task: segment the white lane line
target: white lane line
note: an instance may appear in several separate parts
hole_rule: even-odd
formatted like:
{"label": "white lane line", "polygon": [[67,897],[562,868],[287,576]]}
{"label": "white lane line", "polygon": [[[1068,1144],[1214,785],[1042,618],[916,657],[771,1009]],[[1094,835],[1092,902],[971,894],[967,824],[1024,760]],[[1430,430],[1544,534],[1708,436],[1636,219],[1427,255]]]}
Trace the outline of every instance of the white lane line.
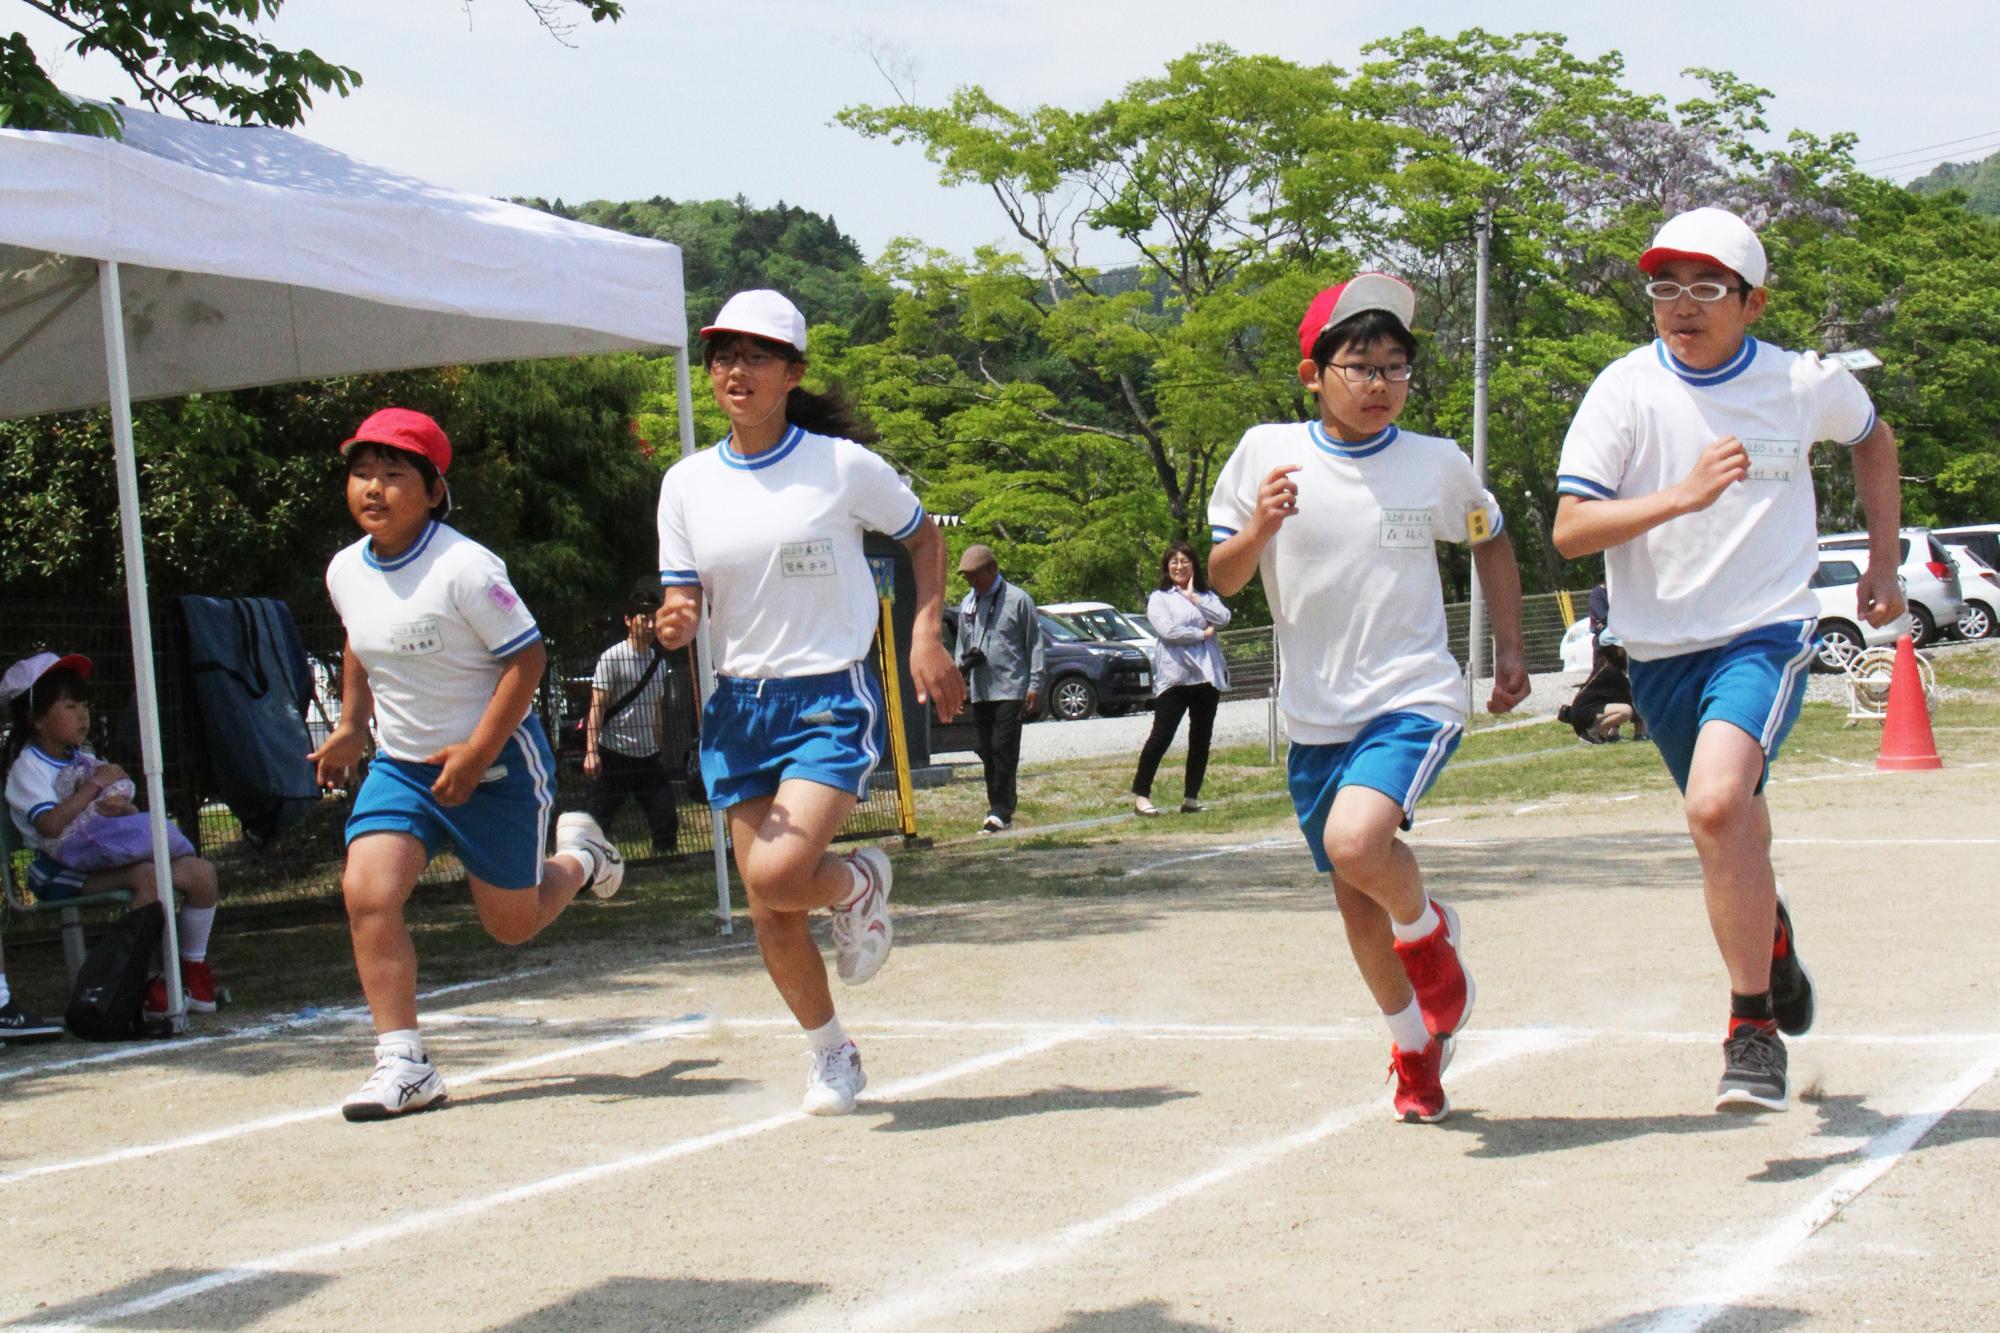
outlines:
{"label": "white lane line", "polygon": [[[237,1122],[169,1139],[125,1147],[107,1152],[0,1172],[0,1188],[23,1181],[209,1145],[337,1115],[341,1106],[338,1101]],[[706,1016],[695,1016],[625,1034],[579,1044],[454,1075],[448,1086],[455,1088],[499,1078],[517,1072],[643,1042],[704,1033],[709,1028]]]}
{"label": "white lane line", "polygon": [[2000,838],[1992,837],[1777,837],[1773,839],[1774,845],[1899,846],[2000,845]]}
{"label": "white lane line", "polygon": [[1137,876],[1164,868],[1243,852],[1304,845],[1299,837],[1265,839],[1257,842],[1220,845],[1201,852],[1178,855],[1129,869],[1124,872],[1125,877]]}
{"label": "white lane line", "polygon": [[1860,1163],[1844,1172],[1806,1204],[1789,1214],[1746,1249],[1724,1236],[1699,1249],[1706,1254],[1726,1247],[1740,1256],[1716,1278],[1698,1284],[1692,1297],[1665,1310],[1639,1327],[1647,1333],[1693,1333],[1734,1312],[1738,1302],[1769,1286],[1781,1268],[1847,1205],[1896,1167],[1944,1117],[2000,1073],[2000,1049],[1995,1050],[1927,1098],[1922,1108],[1899,1118],[1887,1129],[1860,1148]]}
{"label": "white lane line", "polygon": [[[8,1322],[7,1327],[67,1333],[149,1313],[246,1281],[446,1226],[496,1209],[666,1163],[810,1120],[802,1111],[791,1111],[692,1137],[423,1212],[327,1241],[243,1262],[135,1299],[85,1312],[72,1321],[60,1323]],[[1037,1055],[1066,1043],[1095,1037],[1094,1030],[1071,1028],[888,1084],[867,1101],[897,1100],[933,1087]]]}
{"label": "white lane line", "polygon": [[[920,1287],[909,1288],[837,1320],[843,1328],[874,1330],[937,1323],[945,1312],[961,1306],[981,1286],[1062,1262],[1118,1229],[1140,1221],[1215,1187],[1385,1114],[1381,1096],[1332,1111],[1300,1131],[1232,1151],[1205,1170],[1130,1201],[1114,1210],[977,1258]],[[1519,1057],[1556,1050],[1570,1043],[1552,1032],[1523,1033],[1458,1057],[1451,1072],[1455,1079]],[[806,1311],[774,1327],[815,1328],[828,1326],[828,1311]]]}
{"label": "white lane line", "polygon": [[[198,1037],[184,1037],[161,1042],[131,1044],[91,1055],[0,1069],[0,1082],[37,1074],[58,1072],[81,1067],[153,1057],[170,1057],[221,1043],[251,1041],[281,1034],[291,1035],[307,1029],[366,1018],[367,1010],[361,1005],[314,1011],[308,1016],[295,1016],[244,1028]],[[450,984],[419,993],[417,1000],[422,1001],[552,973],[552,969],[540,968],[489,978]]]}

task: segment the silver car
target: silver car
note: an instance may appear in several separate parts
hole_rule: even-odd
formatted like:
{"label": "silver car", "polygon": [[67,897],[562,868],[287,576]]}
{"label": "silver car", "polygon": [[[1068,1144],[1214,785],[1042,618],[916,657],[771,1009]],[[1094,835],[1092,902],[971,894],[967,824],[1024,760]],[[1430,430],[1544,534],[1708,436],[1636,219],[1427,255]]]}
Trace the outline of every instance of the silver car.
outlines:
{"label": "silver car", "polygon": [[[1955,627],[1963,611],[1963,599],[1957,571],[1943,545],[1927,528],[1905,527],[1900,534],[1901,562],[1898,569],[1911,621],[1910,632],[1918,648],[1933,644],[1941,630]],[[1869,543],[1867,534],[1850,532],[1823,536],[1818,540],[1821,553],[1841,551],[1865,553],[1855,563],[1863,564]]]}
{"label": "silver car", "polygon": [[1968,547],[1948,544],[1946,548],[1957,569],[1964,594],[1964,608],[1956,627],[1959,637],[1970,640],[1990,638],[2000,631],[2000,574]]}

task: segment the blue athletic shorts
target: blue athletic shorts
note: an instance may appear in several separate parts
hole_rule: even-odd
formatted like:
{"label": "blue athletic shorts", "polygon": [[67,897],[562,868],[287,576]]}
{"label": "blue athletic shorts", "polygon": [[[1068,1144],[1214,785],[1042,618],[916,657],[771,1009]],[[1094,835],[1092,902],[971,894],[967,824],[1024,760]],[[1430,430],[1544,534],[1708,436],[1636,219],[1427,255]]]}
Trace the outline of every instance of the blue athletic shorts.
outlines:
{"label": "blue athletic shorts", "polygon": [[431,791],[441,767],[378,755],[371,765],[344,827],[347,844],[368,833],[399,832],[417,837],[432,858],[451,847],[470,875],[497,888],[528,889],[541,883],[549,815],[554,800],[555,760],[538,718],[531,714],[506,742],[484,780],[464,804],[451,808],[438,804]]}
{"label": "blue athletic shorts", "polygon": [[881,691],[873,671],[859,661],[842,670],[818,675],[781,679],[720,678],[703,712],[700,745],[701,770],[712,807],[721,808],[776,794],[781,781],[801,779],[848,792],[866,800],[869,778],[887,747],[887,730]]}
{"label": "blue athletic shorts", "polygon": [[1440,722],[1413,712],[1396,711],[1374,719],[1350,742],[1320,745],[1293,743],[1289,749],[1287,782],[1301,828],[1318,870],[1328,873],[1335,868],[1324,847],[1325,826],[1338,790],[1348,786],[1361,786],[1381,792],[1400,803],[1403,811],[1402,828],[1410,828],[1418,801],[1430,789],[1460,741],[1464,728],[1456,722]]}
{"label": "blue athletic shorts", "polygon": [[45,853],[37,852],[32,859],[28,868],[27,883],[38,902],[51,902],[80,896],[86,872],[61,864]]}
{"label": "blue athletic shorts", "polygon": [[1766,758],[1759,791],[1784,740],[1800,713],[1814,644],[1816,620],[1787,621],[1750,631],[1719,647],[1650,661],[1630,661],[1630,681],[1635,706],[1679,788],[1685,792],[1697,736],[1709,721],[1727,721],[1758,741]]}

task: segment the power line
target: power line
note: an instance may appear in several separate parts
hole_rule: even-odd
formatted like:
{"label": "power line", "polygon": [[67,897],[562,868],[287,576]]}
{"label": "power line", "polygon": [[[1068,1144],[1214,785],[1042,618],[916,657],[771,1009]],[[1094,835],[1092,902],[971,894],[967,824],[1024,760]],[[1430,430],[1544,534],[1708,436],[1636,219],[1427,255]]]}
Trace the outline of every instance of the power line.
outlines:
{"label": "power line", "polygon": [[1973,140],[2000,136],[2000,129],[1966,136],[1961,138],[1858,160],[1855,165],[1860,166],[1891,159],[1948,147]]}

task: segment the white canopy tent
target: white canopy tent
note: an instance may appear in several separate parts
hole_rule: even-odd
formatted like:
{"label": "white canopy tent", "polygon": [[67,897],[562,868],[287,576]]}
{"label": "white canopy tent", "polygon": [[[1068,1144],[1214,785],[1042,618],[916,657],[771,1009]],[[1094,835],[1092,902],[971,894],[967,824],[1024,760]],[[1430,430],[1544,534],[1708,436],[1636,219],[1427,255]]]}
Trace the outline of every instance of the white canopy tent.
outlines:
{"label": "white canopy tent", "polygon": [[[168,989],[180,1024],[178,958],[166,849],[161,749],[130,408],[132,401],[346,374],[621,350],[673,350],[676,360],[682,454],[693,450],[682,262],[678,247],[586,226],[522,207],[446,189],[356,161],[284,130],[204,125],[127,109],[123,140],[0,129],[0,418],[109,405],[112,416],[146,788],[154,823],[155,864],[168,917]],[[722,818],[714,816],[719,914],[727,930],[729,910]],[[701,675],[709,677],[706,635],[702,636]]]}

